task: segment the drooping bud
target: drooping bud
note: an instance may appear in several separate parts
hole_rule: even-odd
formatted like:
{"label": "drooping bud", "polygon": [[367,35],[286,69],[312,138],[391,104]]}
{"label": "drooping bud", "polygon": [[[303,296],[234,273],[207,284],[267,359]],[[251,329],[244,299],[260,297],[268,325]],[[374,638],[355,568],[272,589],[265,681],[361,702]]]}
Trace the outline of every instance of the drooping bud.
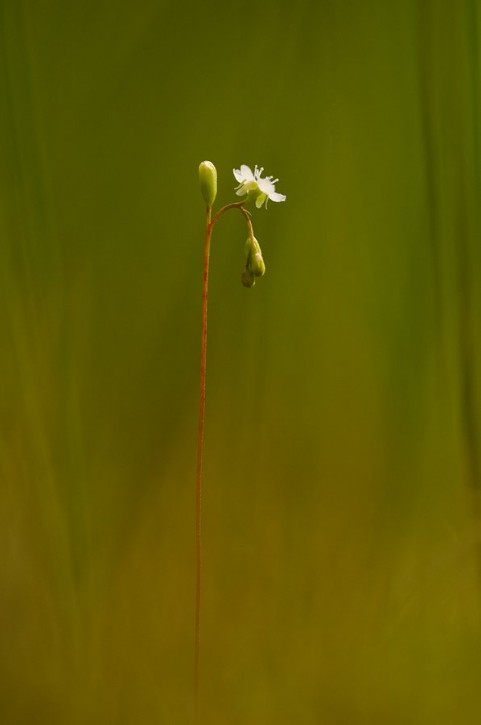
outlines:
{"label": "drooping bud", "polygon": [[215,200],[217,192],[217,170],[213,163],[209,161],[203,161],[199,166],[199,178],[201,193],[204,200],[207,206],[211,207]]}
{"label": "drooping bud", "polygon": [[241,276],[241,280],[244,287],[250,288],[254,286],[255,284],[255,278],[250,268],[246,267]]}
{"label": "drooping bud", "polygon": [[261,277],[265,274],[266,267],[263,258],[261,249],[257,239],[254,237],[248,239],[246,243],[246,265],[251,271],[254,276]]}
{"label": "drooping bud", "polygon": [[246,240],[245,247],[245,254],[246,268],[248,265],[249,267],[252,250],[252,241],[250,237]]}

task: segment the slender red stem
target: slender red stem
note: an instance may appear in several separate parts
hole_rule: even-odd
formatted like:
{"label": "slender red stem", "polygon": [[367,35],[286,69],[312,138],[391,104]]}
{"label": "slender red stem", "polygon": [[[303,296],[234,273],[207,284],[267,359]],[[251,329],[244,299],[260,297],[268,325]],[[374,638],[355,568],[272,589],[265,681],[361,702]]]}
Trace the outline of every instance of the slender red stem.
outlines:
{"label": "slender red stem", "polygon": [[225,212],[231,209],[238,209],[243,215],[247,223],[249,234],[253,238],[253,229],[249,215],[242,205],[245,202],[239,202],[226,205],[217,212],[211,220],[211,208],[207,207],[203,273],[202,302],[202,322],[200,372],[200,395],[198,429],[195,501],[195,635],[194,658],[194,722],[198,723],[200,719],[199,697],[200,687],[200,650],[202,574],[202,470],[204,439],[204,429],[206,390],[207,336],[208,308],[208,286],[210,249],[212,233],[215,224]]}
{"label": "slender red stem", "polygon": [[202,531],[201,527],[202,519],[202,472],[205,412],[206,385],[207,338],[208,286],[210,247],[213,225],[211,221],[211,210],[209,206],[207,210],[206,231],[204,253],[202,300],[202,322],[201,345],[200,374],[200,395],[197,448],[196,483],[195,525],[196,574],[195,595],[195,642],[194,665],[194,712],[195,722],[198,722],[199,712],[200,659],[200,629],[201,595],[202,555]]}

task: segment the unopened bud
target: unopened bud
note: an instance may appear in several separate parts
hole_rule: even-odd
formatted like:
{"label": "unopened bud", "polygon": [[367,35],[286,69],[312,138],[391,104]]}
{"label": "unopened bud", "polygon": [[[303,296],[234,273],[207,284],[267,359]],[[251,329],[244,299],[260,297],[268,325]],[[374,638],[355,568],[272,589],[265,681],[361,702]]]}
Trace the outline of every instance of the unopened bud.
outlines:
{"label": "unopened bud", "polygon": [[263,258],[261,249],[257,239],[254,237],[248,239],[246,243],[246,264],[252,272],[255,277],[262,277],[265,273],[266,267]]}
{"label": "unopened bud", "polygon": [[203,161],[199,166],[199,178],[201,193],[205,202],[208,207],[212,206],[215,200],[217,192],[217,172],[213,163],[209,161]]}
{"label": "unopened bud", "polygon": [[241,276],[241,280],[244,287],[250,288],[254,286],[255,284],[255,278],[250,268],[246,268],[243,272]]}
{"label": "unopened bud", "polygon": [[251,256],[251,260],[250,265],[252,272],[256,277],[262,277],[265,273],[266,267],[262,255],[258,253],[256,253]]}

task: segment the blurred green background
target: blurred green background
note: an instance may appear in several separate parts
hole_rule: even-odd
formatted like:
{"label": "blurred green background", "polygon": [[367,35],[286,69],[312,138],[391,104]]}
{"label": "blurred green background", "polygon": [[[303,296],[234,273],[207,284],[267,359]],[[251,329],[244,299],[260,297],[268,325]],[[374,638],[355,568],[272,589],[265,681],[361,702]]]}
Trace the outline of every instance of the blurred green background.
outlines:
{"label": "blurred green background", "polygon": [[254,212],[254,226],[267,262],[267,275],[250,291],[240,286],[245,231],[240,214],[227,215],[216,229],[212,249],[205,461],[202,701],[205,725],[406,725],[473,725],[481,720],[481,544],[479,523],[481,404],[481,57],[481,8],[478,0],[269,0],[249,5],[223,2],[0,0],[0,721],[6,725],[153,725],[190,723],[193,657],[194,491],[204,212],[196,175],[199,161],[210,158],[219,170],[219,205],[234,200],[232,167],[258,164],[277,177],[288,202]]}

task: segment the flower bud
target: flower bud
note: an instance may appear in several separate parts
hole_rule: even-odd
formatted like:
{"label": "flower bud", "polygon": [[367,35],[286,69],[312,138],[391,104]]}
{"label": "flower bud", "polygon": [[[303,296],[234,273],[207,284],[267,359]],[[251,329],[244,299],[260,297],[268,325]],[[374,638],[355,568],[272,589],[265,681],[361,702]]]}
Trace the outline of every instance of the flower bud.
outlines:
{"label": "flower bud", "polygon": [[254,286],[255,284],[255,280],[254,276],[252,272],[249,268],[246,267],[241,276],[241,280],[244,287],[250,288]]}
{"label": "flower bud", "polygon": [[246,243],[246,265],[251,271],[254,276],[261,277],[265,274],[265,264],[262,256],[262,252],[259,244],[255,236],[253,239],[249,238]]}
{"label": "flower bud", "polygon": [[266,270],[265,263],[261,254],[256,253],[252,256],[251,261],[251,267],[253,274],[257,277],[262,277],[265,273]]}
{"label": "flower bud", "polygon": [[208,207],[212,206],[215,200],[217,192],[217,172],[213,163],[209,161],[203,161],[199,166],[199,178],[201,193],[205,202]]}

